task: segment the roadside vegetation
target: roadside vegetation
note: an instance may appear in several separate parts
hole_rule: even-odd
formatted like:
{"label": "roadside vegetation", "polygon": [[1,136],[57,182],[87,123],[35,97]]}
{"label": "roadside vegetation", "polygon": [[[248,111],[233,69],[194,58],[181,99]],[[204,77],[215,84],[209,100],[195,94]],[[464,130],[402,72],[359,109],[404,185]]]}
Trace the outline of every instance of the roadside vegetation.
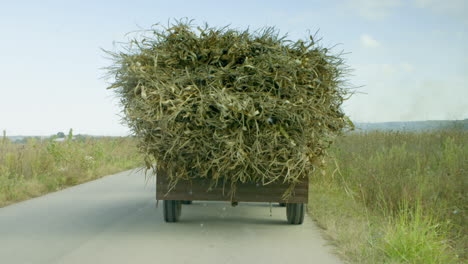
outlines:
{"label": "roadside vegetation", "polygon": [[466,256],[467,235],[466,212],[467,207],[466,186],[468,171],[468,131],[454,129],[442,131],[414,133],[408,132],[383,132],[351,133],[339,139],[330,151],[323,170],[312,176],[309,206],[310,214],[324,230],[325,235],[337,246],[340,255],[351,263],[412,263],[416,264],[447,263],[464,263]]}
{"label": "roadside vegetation", "polygon": [[143,165],[142,158],[137,152],[136,141],[131,138],[115,138],[105,137],[101,138],[83,137],[72,140],[71,134],[61,142],[55,141],[53,139],[43,140],[32,138],[27,139],[24,143],[13,143],[4,135],[0,140],[0,207],[55,191],[111,174]]}
{"label": "roadside vegetation", "polygon": [[[324,234],[337,246],[338,254],[351,263],[385,263],[438,264],[463,263],[467,260],[466,247],[468,243],[466,213],[468,203],[466,194],[468,169],[468,131],[455,129],[432,132],[381,132],[351,133],[340,138],[332,147],[322,169],[311,177],[309,213],[324,230]],[[0,138],[0,207],[19,201],[42,195],[120,171],[142,166],[142,156],[138,153],[135,140],[131,138],[79,138],[72,141],[70,137],[62,141],[30,139],[20,144],[10,142],[6,137]]]}

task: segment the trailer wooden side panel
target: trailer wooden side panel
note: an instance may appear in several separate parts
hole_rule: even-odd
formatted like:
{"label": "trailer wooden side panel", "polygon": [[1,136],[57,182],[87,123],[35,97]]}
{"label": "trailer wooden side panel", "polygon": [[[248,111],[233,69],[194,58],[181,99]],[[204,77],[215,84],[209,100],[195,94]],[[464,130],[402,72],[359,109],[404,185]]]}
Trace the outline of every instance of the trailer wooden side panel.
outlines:
{"label": "trailer wooden side panel", "polygon": [[[220,181],[217,186],[209,190],[210,182],[206,179],[196,179],[189,181],[179,181],[173,190],[169,191],[169,179],[164,171],[159,170],[157,174],[157,179],[156,188],[157,186],[156,197],[157,200],[195,200],[218,201],[231,201],[230,187],[230,183],[226,183],[223,189],[223,182]],[[232,201],[245,202],[257,202],[300,203],[307,203],[308,199],[308,189],[309,185],[307,176],[303,181],[295,186],[294,195],[286,201],[281,198],[289,186],[288,184],[280,184],[276,183],[272,184],[264,185],[252,183],[238,183],[235,194]]]}

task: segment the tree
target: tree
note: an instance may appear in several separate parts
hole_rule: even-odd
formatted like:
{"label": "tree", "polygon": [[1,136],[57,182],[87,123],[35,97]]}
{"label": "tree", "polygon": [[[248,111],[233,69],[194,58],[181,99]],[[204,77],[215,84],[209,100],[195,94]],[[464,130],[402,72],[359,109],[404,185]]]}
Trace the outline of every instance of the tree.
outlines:
{"label": "tree", "polygon": [[8,140],[6,133],[6,130],[3,130],[2,144],[4,145],[8,143],[6,142],[9,142],[9,138]]}
{"label": "tree", "polygon": [[70,141],[73,139],[73,130],[71,127],[68,134],[67,140]]}
{"label": "tree", "polygon": [[57,135],[58,138],[65,138],[65,134],[62,132],[58,132]]}

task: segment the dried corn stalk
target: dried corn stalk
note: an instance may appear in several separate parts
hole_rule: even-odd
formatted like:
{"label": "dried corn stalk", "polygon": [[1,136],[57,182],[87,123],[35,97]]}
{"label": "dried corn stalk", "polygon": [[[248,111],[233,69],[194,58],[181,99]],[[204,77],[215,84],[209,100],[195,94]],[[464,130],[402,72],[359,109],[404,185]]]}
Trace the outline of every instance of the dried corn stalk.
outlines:
{"label": "dried corn stalk", "polygon": [[286,41],[273,27],[254,32],[226,28],[196,27],[186,22],[177,22],[169,27],[157,26],[137,39],[130,41],[123,52],[107,52],[113,57],[113,65],[107,69],[115,79],[110,88],[115,89],[123,106],[126,122],[140,140],[140,150],[146,154],[148,168],[154,163],[170,172],[172,185],[181,180],[203,177],[211,179],[213,184],[230,182],[232,193],[237,182],[258,182],[264,184],[275,182],[289,183],[291,187],[284,197],[290,196],[295,184],[311,173],[335,136],[351,124],[340,108],[350,91],[344,87],[343,77],[346,73],[342,58],[331,55],[327,49],[319,46],[311,37],[306,41]]}

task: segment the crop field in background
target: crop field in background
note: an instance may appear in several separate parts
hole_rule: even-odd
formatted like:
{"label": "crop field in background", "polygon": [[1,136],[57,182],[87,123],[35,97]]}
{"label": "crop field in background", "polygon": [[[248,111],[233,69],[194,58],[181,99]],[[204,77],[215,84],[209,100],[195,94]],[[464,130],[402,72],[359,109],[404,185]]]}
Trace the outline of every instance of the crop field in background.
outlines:
{"label": "crop field in background", "polygon": [[66,140],[62,142],[56,142],[52,140],[41,140],[30,138],[23,144],[12,143],[4,136],[0,141],[0,207],[19,201],[42,195],[104,176],[143,165],[142,158],[137,152],[136,140],[129,138],[82,138],[75,140]]}
{"label": "crop field in background", "polygon": [[467,200],[466,193],[468,169],[468,131],[454,130],[415,133],[407,132],[385,132],[351,133],[339,139],[330,150],[323,169],[312,176],[309,206],[309,212],[319,225],[324,228],[324,232],[338,247],[339,253],[352,263],[462,263],[466,261],[467,229],[466,218]]}

